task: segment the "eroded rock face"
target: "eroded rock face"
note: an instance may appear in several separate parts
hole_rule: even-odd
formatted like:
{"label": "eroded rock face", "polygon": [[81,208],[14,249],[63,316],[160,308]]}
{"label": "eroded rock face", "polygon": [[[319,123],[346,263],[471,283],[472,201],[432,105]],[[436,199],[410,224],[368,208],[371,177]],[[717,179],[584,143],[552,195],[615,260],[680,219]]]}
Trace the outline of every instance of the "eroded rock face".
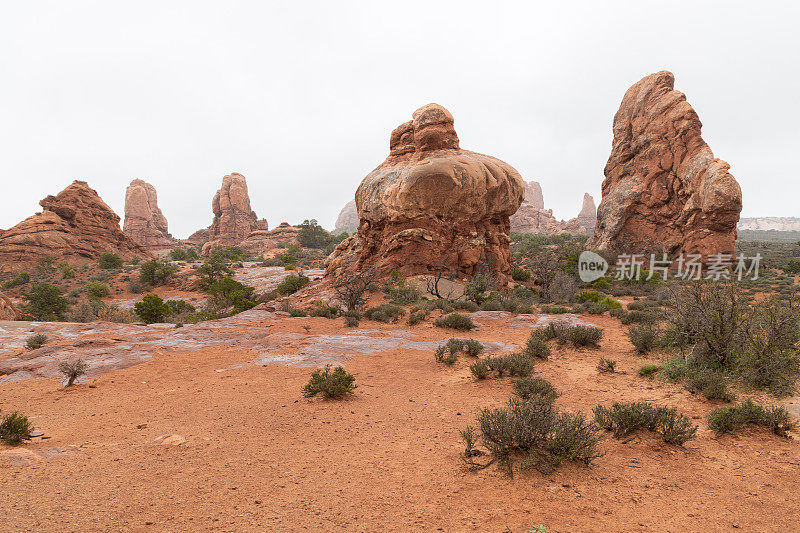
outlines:
{"label": "eroded rock face", "polygon": [[741,191],[726,162],[716,158],[701,136],[701,122],[683,93],[674,90],[674,76],[669,72],[663,71],[645,77],[628,90],[614,119],[612,152],[605,168],[605,179],[602,186],[603,199],[598,209],[595,233],[588,246],[602,253],[645,253],[649,251],[694,254],[734,253],[736,226],[742,206]]}
{"label": "eroded rock face", "polygon": [[137,242],[150,249],[166,249],[174,247],[177,242],[169,233],[167,221],[158,206],[156,190],[152,185],[139,179],[134,179],[126,189],[125,202],[125,216],[123,226],[123,232]]}
{"label": "eroded rock face", "polygon": [[[212,206],[214,217],[211,225],[208,229],[208,241],[203,247],[203,254],[208,255],[216,246],[236,246],[246,239],[254,230],[268,230],[267,220],[260,220],[251,208],[246,180],[243,175],[236,173],[231,174],[224,176],[222,186],[213,197]],[[188,242],[199,239],[204,236],[201,232],[197,232],[189,238]]]}
{"label": "eroded rock face", "polygon": [[360,222],[356,205],[355,200],[350,200],[342,209],[337,219],[333,233],[338,234],[345,232],[351,235],[357,231]]}
{"label": "eroded rock face", "polygon": [[252,257],[259,257],[276,248],[279,243],[293,244],[300,246],[297,236],[301,229],[284,222],[272,230],[255,230],[243,241],[237,245],[245,252]]}
{"label": "eroded rock face", "polygon": [[412,120],[397,127],[390,136],[390,154],[384,162],[364,178],[356,193],[355,201],[360,221],[357,235],[343,241],[327,261],[327,275],[336,275],[341,269],[374,267],[384,274],[396,269],[407,275],[421,274],[444,269],[470,277],[481,264],[502,275],[510,274],[509,219],[522,202],[524,183],[515,169],[496,158],[461,149],[450,112],[438,105],[430,104],[414,112]]}
{"label": "eroded rock face", "polygon": [[577,223],[586,229],[589,233],[593,232],[596,225],[597,212],[593,197],[587,193],[584,193],[582,208],[577,217]]}
{"label": "eroded rock face", "polygon": [[120,217],[112,211],[86,182],[76,180],[56,196],[49,196],[40,201],[43,211],[29,217],[0,235],[0,272],[11,272],[23,265],[35,264],[41,257],[50,256],[66,262],[80,262],[97,259],[104,252],[116,253],[125,261],[134,257],[145,258],[152,256],[145,248],[123,233],[119,225]]}
{"label": "eroded rock face", "polygon": [[526,182],[524,200],[517,211],[510,219],[511,231],[515,233],[530,233],[552,235],[567,233],[574,235],[584,235],[586,231],[575,218],[567,222],[556,219],[551,210],[545,210],[542,189],[539,183],[535,181]]}
{"label": "eroded rock face", "polygon": [[13,321],[22,319],[22,314],[8,297],[1,292],[0,293],[0,320]]}

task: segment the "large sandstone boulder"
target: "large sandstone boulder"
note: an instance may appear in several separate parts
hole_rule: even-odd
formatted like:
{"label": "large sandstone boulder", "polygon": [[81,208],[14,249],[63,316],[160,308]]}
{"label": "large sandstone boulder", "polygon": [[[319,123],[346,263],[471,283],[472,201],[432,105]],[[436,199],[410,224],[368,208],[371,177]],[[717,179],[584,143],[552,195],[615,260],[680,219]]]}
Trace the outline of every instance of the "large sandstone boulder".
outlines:
{"label": "large sandstone boulder", "polygon": [[342,209],[335,224],[333,234],[339,234],[345,232],[351,235],[357,231],[360,222],[356,205],[355,200],[350,200]]}
{"label": "large sandstone boulder", "polygon": [[493,270],[502,276],[510,274],[509,219],[522,202],[524,183],[515,169],[496,158],[461,149],[451,114],[440,105],[430,104],[414,112],[412,120],[397,127],[390,136],[390,154],[384,162],[364,178],[356,193],[355,200],[360,222],[357,234],[341,243],[327,261],[327,275],[334,276],[347,269],[375,268],[384,275],[396,269],[407,275],[423,274],[443,269],[466,276],[472,276],[479,267]]}
{"label": "large sandstone boulder", "polygon": [[12,272],[21,266],[35,263],[45,255],[69,262],[83,262],[96,259],[104,252],[117,253],[123,260],[151,257],[150,253],[142,246],[123,233],[119,225],[120,217],[112,211],[86,182],[76,180],[56,196],[49,196],[40,201],[43,211],[29,217],[0,235],[0,272]]}
{"label": "large sandstone boulder", "polygon": [[17,309],[9,297],[0,292],[0,320],[10,321],[21,320],[23,317],[22,312]]}
{"label": "large sandstone boulder", "polygon": [[167,220],[158,206],[156,189],[150,184],[140,179],[134,179],[126,189],[125,202],[125,216],[123,226],[123,232],[134,240],[149,249],[168,249],[173,247],[178,243],[169,233]]}
{"label": "large sandstone boulder", "polygon": [[683,93],[674,90],[674,77],[670,72],[662,71],[643,78],[627,91],[614,118],[612,151],[605,169],[605,179],[602,186],[603,197],[598,209],[595,233],[588,246],[603,253],[645,253],[649,251],[708,255],[718,253],[733,254],[737,223],[742,205],[741,191],[726,162],[716,158],[701,136],[701,122]]}
{"label": "large sandstone boulder", "polygon": [[596,225],[597,212],[593,197],[587,193],[585,193],[583,199],[582,207],[576,219],[577,223],[586,229],[589,233],[593,232]]}
{"label": "large sandstone boulder", "polygon": [[255,230],[268,230],[267,220],[260,220],[251,208],[247,184],[244,176],[236,173],[224,176],[222,186],[215,195],[212,201],[212,210],[214,214],[214,218],[210,227],[207,242],[203,247],[203,254],[208,255],[213,248],[219,246],[237,246]]}
{"label": "large sandstone boulder", "polygon": [[515,233],[529,233],[551,235],[566,233],[574,235],[586,235],[586,229],[575,219],[566,222],[556,219],[551,210],[545,210],[542,189],[539,183],[535,181],[526,182],[524,200],[517,211],[510,217],[511,231]]}
{"label": "large sandstone boulder", "polygon": [[275,249],[280,244],[291,244],[299,246],[300,244],[297,237],[301,229],[284,222],[272,230],[255,230],[244,240],[238,246],[247,254],[254,257],[264,256],[265,253]]}

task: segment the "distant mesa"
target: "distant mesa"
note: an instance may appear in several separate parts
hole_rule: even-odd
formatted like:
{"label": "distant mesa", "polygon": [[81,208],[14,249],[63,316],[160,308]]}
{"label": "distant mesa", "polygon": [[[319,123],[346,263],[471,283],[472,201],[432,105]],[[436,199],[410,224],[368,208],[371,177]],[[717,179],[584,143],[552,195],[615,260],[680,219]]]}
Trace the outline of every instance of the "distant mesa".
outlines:
{"label": "distant mesa", "polygon": [[674,90],[674,77],[671,72],[663,71],[645,77],[627,91],[614,118],[612,151],[606,165],[602,191],[603,197],[597,212],[597,227],[587,246],[602,253],[642,253],[663,251],[672,254],[733,254],[735,250],[736,228],[742,206],[741,190],[726,162],[716,158],[701,136],[701,123],[697,114],[681,92]]}
{"label": "distant mesa", "polygon": [[158,206],[156,189],[150,184],[140,179],[134,179],[126,189],[125,202],[125,216],[123,226],[123,232],[134,240],[150,250],[172,249],[179,242],[172,237],[168,230],[167,220]]}
{"label": "distant mesa", "polygon": [[800,231],[800,218],[794,217],[753,217],[751,218],[741,218],[738,223],[737,230],[765,231]]}
{"label": "distant mesa", "polygon": [[115,253],[125,260],[150,257],[151,253],[120,230],[120,217],[112,211],[86,182],[76,180],[56,196],[48,196],[39,202],[44,210],[29,217],[0,235],[0,272],[11,272],[23,265],[31,265],[46,256],[73,263],[95,260],[104,252]]}
{"label": "distant mesa", "polygon": [[528,233],[550,235],[566,233],[573,235],[585,235],[593,231],[596,220],[596,215],[593,198],[589,194],[584,195],[582,208],[577,218],[573,218],[568,221],[561,221],[555,218],[551,209],[545,209],[542,189],[540,184],[535,181],[528,181],[525,187],[525,198],[517,211],[511,218],[511,231],[515,233]]}
{"label": "distant mesa", "polygon": [[352,235],[357,231],[359,224],[359,219],[357,210],[355,200],[351,200],[343,207],[336,221],[333,233],[336,234],[340,234],[346,232],[350,235]]}
{"label": "distant mesa", "polygon": [[335,276],[372,267],[384,275],[396,269],[406,275],[424,274],[443,269],[464,276],[471,276],[484,267],[504,278],[510,276],[509,217],[516,212],[523,199],[524,182],[514,168],[496,158],[461,149],[452,116],[445,108],[436,104],[429,104],[414,112],[412,120],[397,127],[390,135],[390,153],[386,160],[364,178],[356,192],[355,201],[359,222],[357,234],[343,241],[326,261],[326,276]]}

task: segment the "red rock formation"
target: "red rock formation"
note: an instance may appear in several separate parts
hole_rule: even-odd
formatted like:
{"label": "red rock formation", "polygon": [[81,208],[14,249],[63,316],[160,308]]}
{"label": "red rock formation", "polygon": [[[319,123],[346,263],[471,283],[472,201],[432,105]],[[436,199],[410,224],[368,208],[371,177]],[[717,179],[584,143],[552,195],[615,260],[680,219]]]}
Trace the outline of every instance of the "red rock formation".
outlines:
{"label": "red rock formation", "polygon": [[586,231],[575,218],[567,222],[557,220],[553,215],[551,210],[545,210],[542,190],[540,184],[534,180],[525,184],[525,198],[517,211],[510,219],[511,231],[515,233],[530,233],[552,235],[567,233],[574,235],[584,235]]}
{"label": "red rock formation", "polygon": [[590,234],[595,230],[597,214],[593,197],[587,193],[584,193],[582,208],[578,215],[576,220],[578,224],[585,228]]}
{"label": "red rock formation", "polygon": [[207,227],[202,229],[198,230],[192,234],[186,239],[184,241],[185,243],[195,245],[201,245],[209,241],[210,235],[210,231]]}
{"label": "red rock formation", "polygon": [[284,222],[272,230],[257,230],[252,232],[245,240],[237,245],[247,254],[254,257],[262,256],[267,252],[275,249],[279,243],[293,244],[299,246],[299,242],[297,238],[300,228],[288,224]]}
{"label": "red rock formation", "polygon": [[13,321],[18,320],[22,320],[23,317],[22,312],[17,309],[9,297],[0,292],[0,320]]}
{"label": "red rock formation", "polygon": [[248,237],[254,230],[268,230],[267,220],[259,220],[256,214],[251,208],[246,180],[243,175],[236,173],[231,174],[224,176],[222,186],[215,195],[212,201],[213,221],[209,229],[208,241],[203,247],[203,254],[207,255],[215,246],[236,246]]}
{"label": "red rock formation", "polygon": [[711,150],[701,137],[701,122],[683,93],[674,90],[674,77],[670,72],[662,71],[643,78],[627,91],[614,118],[612,151],[605,169],[605,179],[602,186],[603,199],[598,209],[597,226],[588,246],[601,252],[616,253],[645,253],[649,251],[695,254],[735,253],[736,226],[742,206],[741,191],[726,162],[715,158]]}
{"label": "red rock formation", "polygon": [[362,181],[355,198],[360,221],[357,235],[345,240],[328,259],[326,276],[336,276],[344,270],[374,267],[384,274],[396,269],[407,275],[422,274],[444,268],[470,277],[482,263],[502,276],[510,274],[509,219],[522,202],[524,183],[515,169],[496,158],[460,149],[451,114],[440,105],[430,104],[414,112],[412,120],[401,125],[391,133],[389,157]]}
{"label": "red rock formation", "polygon": [[36,263],[41,257],[48,256],[70,262],[77,262],[97,259],[103,252],[112,252],[127,260],[136,257],[145,258],[151,255],[146,249],[123,233],[119,226],[120,219],[85,182],[76,180],[56,196],[49,196],[40,201],[43,211],[27,218],[0,236],[0,272],[11,272],[21,266]]}
{"label": "red rock formation", "polygon": [[337,219],[333,233],[338,234],[345,232],[351,235],[357,231],[360,222],[356,206],[355,200],[350,200],[342,209]]}
{"label": "red rock formation", "polygon": [[125,202],[125,216],[123,226],[123,232],[137,242],[149,249],[171,249],[178,243],[168,232],[168,223],[158,206],[156,190],[152,185],[139,179],[134,179],[126,189]]}

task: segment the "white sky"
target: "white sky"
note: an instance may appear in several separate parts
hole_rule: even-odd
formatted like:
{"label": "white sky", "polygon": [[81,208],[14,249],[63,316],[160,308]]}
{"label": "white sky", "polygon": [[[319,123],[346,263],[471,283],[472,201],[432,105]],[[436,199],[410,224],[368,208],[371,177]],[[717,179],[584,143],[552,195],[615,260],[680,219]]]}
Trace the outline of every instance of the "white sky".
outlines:
{"label": "white sky", "polygon": [[744,216],[800,216],[794,203],[798,177],[796,155],[800,140],[799,4],[787,2],[458,2],[232,2],[81,2],[0,2],[0,227],[7,228],[39,210],[38,200],[83,177],[121,217],[126,185],[136,177],[153,183],[174,236],[183,237],[211,222],[211,199],[224,174],[237,170],[247,177],[253,209],[271,225],[314,217],[329,228],[364,176],[387,156],[389,132],[425,103],[436,102],[451,110],[462,147],[498,157],[513,165],[527,179],[541,181],[546,204],[562,219],[576,216],[585,191],[599,202],[604,165],[610,151],[612,118],[626,89],[647,74],[668,68],[704,123],[703,136],[717,156],[729,162],[744,191]]}

